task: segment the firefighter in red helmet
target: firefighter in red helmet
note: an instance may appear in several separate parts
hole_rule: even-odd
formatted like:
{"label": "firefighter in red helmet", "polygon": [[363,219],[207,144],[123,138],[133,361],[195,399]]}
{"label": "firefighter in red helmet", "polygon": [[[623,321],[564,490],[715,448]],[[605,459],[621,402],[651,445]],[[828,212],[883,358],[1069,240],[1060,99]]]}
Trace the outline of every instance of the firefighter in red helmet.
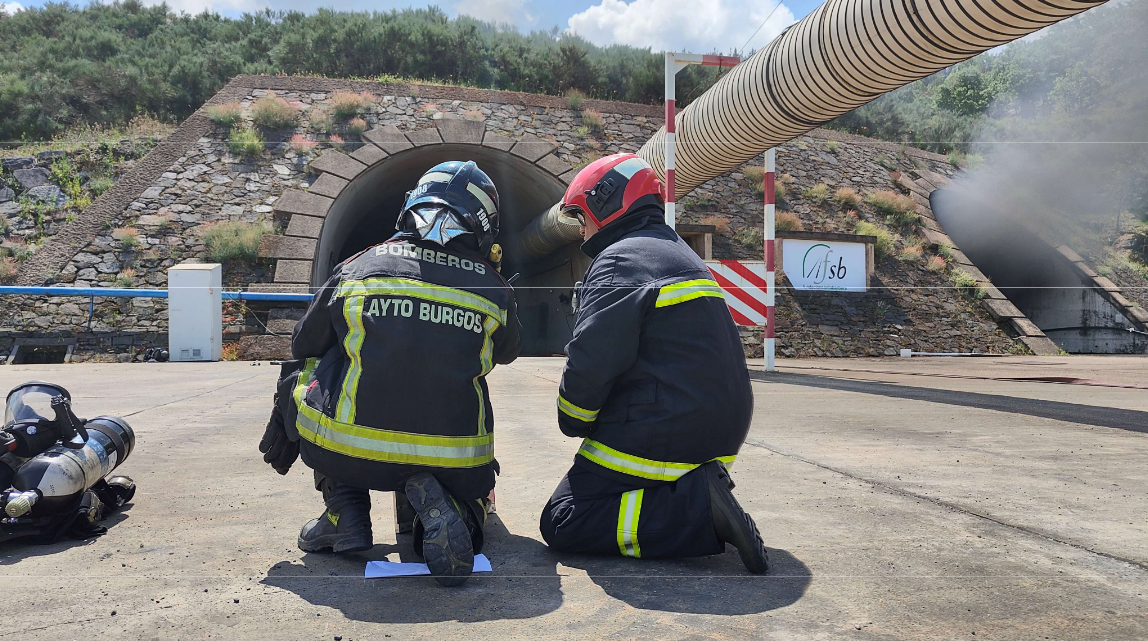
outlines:
{"label": "firefighter in red helmet", "polygon": [[570,342],[557,401],[559,426],[565,435],[584,439],[571,467],[541,513],[540,528],[545,541],[556,550],[647,558],[696,556],[720,553],[728,542],[736,547],[747,570],[758,574],[767,571],[767,554],[754,522],[733,497],[729,469],[749,430],[753,400],[740,338],[720,290],[704,263],[664,220],[664,188],[651,167],[635,154],[617,154],[594,161],[575,177],[564,197],[563,210],[583,225],[583,250],[592,260],[577,295],[576,326]]}

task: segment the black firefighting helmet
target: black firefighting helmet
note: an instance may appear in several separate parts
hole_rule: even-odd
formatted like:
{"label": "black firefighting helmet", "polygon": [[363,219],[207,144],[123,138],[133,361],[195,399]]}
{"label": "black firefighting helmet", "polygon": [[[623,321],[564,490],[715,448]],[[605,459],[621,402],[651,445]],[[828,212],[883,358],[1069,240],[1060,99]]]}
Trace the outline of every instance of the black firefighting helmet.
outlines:
{"label": "black firefighting helmet", "polygon": [[466,234],[472,234],[480,254],[485,256],[489,251],[499,231],[499,197],[494,182],[472,161],[449,161],[437,165],[424,174],[415,188],[409,192],[396,225],[398,232],[415,232],[422,238],[444,245],[451,240]]}

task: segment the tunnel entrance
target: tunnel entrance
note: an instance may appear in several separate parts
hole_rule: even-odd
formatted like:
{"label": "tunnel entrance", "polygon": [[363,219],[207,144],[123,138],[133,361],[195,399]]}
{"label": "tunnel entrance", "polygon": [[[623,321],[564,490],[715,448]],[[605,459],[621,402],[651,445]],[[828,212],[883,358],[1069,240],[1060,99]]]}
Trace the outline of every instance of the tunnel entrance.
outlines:
{"label": "tunnel entrance", "polygon": [[1128,330],[1134,326],[1121,312],[1094,289],[1062,254],[1037,235],[988,202],[964,191],[942,189],[932,192],[930,199],[933,212],[947,233],[968,257],[1012,303],[1064,351],[1071,353],[1103,354],[1148,352],[1148,339]]}
{"label": "tunnel entrance", "polygon": [[[312,287],[320,286],[339,262],[392,236],[405,195],[425,172],[438,163],[453,160],[472,160],[495,181],[501,201],[499,242],[505,249],[513,246],[511,240],[538,215],[562,198],[567,185],[539,167],[513,154],[486,146],[463,144],[438,144],[412,148],[389,156],[365,171],[345,188],[329,209],[319,240],[311,278]],[[558,355],[572,336],[574,315],[570,304],[575,282],[581,278],[589,262],[576,243],[560,248],[539,260],[527,261],[524,256],[505,254],[502,274],[508,278],[519,275],[514,284],[523,330],[523,355]]]}

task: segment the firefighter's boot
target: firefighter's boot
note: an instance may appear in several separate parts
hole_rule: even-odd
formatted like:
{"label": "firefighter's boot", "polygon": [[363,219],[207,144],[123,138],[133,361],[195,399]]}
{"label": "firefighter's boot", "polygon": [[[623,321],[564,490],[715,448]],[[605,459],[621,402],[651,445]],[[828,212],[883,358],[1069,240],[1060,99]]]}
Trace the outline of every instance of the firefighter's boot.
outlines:
{"label": "firefighter's boot", "polygon": [[413,476],[406,482],[405,493],[417,515],[422,537],[421,553],[432,575],[443,586],[457,586],[463,584],[473,571],[474,549],[471,533],[466,524],[465,507],[445,490],[432,474],[424,472]]}
{"label": "firefighter's boot", "polygon": [[316,488],[322,491],[326,507],[323,514],[305,524],[299,534],[298,547],[305,552],[316,552],[330,550],[337,553],[365,551],[373,547],[373,538],[370,516],[370,498],[368,490],[339,484],[328,478],[316,473]]}
{"label": "firefighter's boot", "polygon": [[764,574],[768,569],[767,552],[755,523],[750,515],[744,511],[731,492],[732,481],[723,465],[715,460],[701,466],[707,477],[714,527],[719,540],[732,545],[737,549],[745,567],[753,574]]}

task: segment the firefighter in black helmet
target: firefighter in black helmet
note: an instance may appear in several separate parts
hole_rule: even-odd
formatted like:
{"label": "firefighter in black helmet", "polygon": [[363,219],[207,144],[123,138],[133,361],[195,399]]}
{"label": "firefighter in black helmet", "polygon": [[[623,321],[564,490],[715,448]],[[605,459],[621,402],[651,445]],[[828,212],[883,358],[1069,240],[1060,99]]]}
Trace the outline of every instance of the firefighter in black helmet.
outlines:
{"label": "firefighter in black helmet", "polygon": [[488,497],[495,484],[492,410],[485,378],[496,363],[511,363],[520,352],[520,329],[512,289],[487,258],[499,229],[498,192],[488,176],[472,162],[445,162],[430,169],[407,196],[394,237],[342,262],[316,295],[292,337],[293,360],[285,364],[278,384],[275,409],[259,448],[267,462],[284,474],[299,454],[315,472],[316,488],[323,493],[326,511],[303,527],[297,543],[303,551],[358,551],[372,547],[369,489],[404,493],[415,510],[415,548],[442,585],[459,585],[471,574],[474,554],[480,551]]}
{"label": "firefighter in black helmet", "polygon": [[733,497],[729,470],[749,430],[753,399],[740,338],[719,288],[703,262],[664,221],[662,187],[652,168],[635,154],[616,154],[587,165],[571,182],[563,203],[564,212],[582,222],[585,251],[592,259],[579,292],[576,322],[557,399],[558,425],[565,435],[583,438],[572,468],[561,481],[541,514],[540,531],[552,549],[645,558],[695,556],[719,553],[728,542],[737,548],[749,572],[764,573],[768,556],[754,522]]}

